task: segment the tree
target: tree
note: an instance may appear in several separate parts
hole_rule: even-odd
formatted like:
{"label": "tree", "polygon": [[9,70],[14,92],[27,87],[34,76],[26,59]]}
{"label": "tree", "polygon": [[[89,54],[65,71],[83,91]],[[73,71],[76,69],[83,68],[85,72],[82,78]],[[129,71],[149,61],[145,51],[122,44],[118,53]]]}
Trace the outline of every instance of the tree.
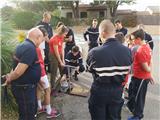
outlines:
{"label": "tree", "polygon": [[18,0],[20,1],[15,1],[17,7],[28,11],[36,12],[37,14],[37,12],[40,13],[46,11],[52,11],[56,9],[57,9],[57,1],[44,1],[46,0],[42,1],[22,1]]}
{"label": "tree", "polygon": [[124,3],[129,4],[134,4],[135,2],[135,0],[101,0],[103,1],[99,0],[101,1],[94,0],[94,3],[92,3],[97,5],[100,4],[106,5],[107,9],[107,11],[108,9],[112,20],[113,19],[115,18],[118,6],[124,4]]}
{"label": "tree", "polygon": [[63,1],[59,2],[59,6],[61,6],[63,8],[71,8],[73,13],[73,15],[75,19],[79,19],[79,0],[73,0],[69,1]]}

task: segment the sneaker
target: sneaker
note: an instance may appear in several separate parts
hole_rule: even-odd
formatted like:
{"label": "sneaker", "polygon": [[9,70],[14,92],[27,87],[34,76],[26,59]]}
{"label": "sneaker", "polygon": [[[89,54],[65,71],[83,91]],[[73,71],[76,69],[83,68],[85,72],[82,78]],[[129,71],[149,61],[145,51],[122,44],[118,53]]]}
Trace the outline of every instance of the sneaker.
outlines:
{"label": "sneaker", "polygon": [[51,118],[55,118],[61,115],[60,112],[56,111],[54,110],[56,109],[52,109],[51,113],[46,115],[48,116],[46,118],[50,119]]}
{"label": "sneaker", "polygon": [[43,106],[42,108],[38,110],[37,115],[42,113],[46,112],[46,110]]}
{"label": "sneaker", "polygon": [[133,117],[130,117],[126,120],[140,120],[140,118],[136,116],[131,116]]}

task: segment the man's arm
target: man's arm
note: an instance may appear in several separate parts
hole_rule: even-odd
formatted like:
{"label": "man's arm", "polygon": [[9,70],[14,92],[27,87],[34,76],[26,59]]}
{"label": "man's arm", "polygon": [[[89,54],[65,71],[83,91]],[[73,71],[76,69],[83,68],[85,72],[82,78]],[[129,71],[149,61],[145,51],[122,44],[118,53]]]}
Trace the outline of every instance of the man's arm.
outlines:
{"label": "man's arm", "polygon": [[84,35],[84,36],[85,41],[89,40],[87,38],[88,32],[88,28],[83,35]]}
{"label": "man's arm", "polygon": [[15,70],[12,70],[8,75],[7,73],[6,80],[6,84],[10,83],[12,81],[17,79],[24,74],[25,70],[26,71],[28,67],[28,65],[23,63],[18,63],[17,68],[16,66]]}
{"label": "man's arm", "polygon": [[94,72],[94,69],[93,69],[95,65],[96,62],[95,61],[93,55],[94,57],[93,52],[94,51],[90,51],[89,53],[86,61],[87,65],[87,70],[92,73]]}
{"label": "man's arm", "polygon": [[58,45],[53,45],[54,51],[55,51],[55,55],[57,59],[61,66],[65,65],[64,64],[61,59],[58,49]]}

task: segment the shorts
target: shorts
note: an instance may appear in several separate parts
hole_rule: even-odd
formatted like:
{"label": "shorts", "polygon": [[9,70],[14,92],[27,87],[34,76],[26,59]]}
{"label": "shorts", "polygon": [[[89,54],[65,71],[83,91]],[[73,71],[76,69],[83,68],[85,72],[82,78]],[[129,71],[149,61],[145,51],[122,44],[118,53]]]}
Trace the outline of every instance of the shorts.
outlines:
{"label": "shorts", "polygon": [[47,75],[46,75],[42,77],[41,76],[41,81],[43,81],[44,82],[43,87],[45,89],[49,88],[49,81]]}

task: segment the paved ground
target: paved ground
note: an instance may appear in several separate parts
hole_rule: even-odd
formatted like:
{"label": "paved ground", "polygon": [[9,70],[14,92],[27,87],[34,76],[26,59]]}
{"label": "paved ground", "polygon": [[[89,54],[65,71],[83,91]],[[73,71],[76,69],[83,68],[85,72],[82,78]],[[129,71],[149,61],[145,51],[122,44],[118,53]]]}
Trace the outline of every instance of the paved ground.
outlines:
{"label": "paved ground", "polygon": [[[150,85],[149,83],[148,91],[147,95],[145,108],[144,113],[145,116],[143,120],[160,120],[160,81],[159,72],[160,68],[159,64],[160,60],[160,40],[158,37],[154,37],[154,41],[155,47],[153,53],[153,74],[155,81],[156,79],[156,84],[154,85]],[[63,115],[54,120],[89,120],[91,119],[90,116],[88,109],[88,102],[87,104],[88,98],[79,97],[68,95],[63,95],[62,97],[58,97],[52,100],[52,104],[56,105],[57,108],[60,109],[63,114]],[[79,81],[78,83],[84,86],[89,87],[91,86],[92,81],[92,77],[90,73],[82,73],[79,77]],[[84,60],[86,57],[86,52],[87,50],[86,43],[82,42],[79,41],[79,44],[82,48]],[[130,114],[129,113],[126,109],[122,109],[122,120],[127,120],[127,118]],[[45,120],[45,114],[43,114],[38,117],[38,120]]]}

